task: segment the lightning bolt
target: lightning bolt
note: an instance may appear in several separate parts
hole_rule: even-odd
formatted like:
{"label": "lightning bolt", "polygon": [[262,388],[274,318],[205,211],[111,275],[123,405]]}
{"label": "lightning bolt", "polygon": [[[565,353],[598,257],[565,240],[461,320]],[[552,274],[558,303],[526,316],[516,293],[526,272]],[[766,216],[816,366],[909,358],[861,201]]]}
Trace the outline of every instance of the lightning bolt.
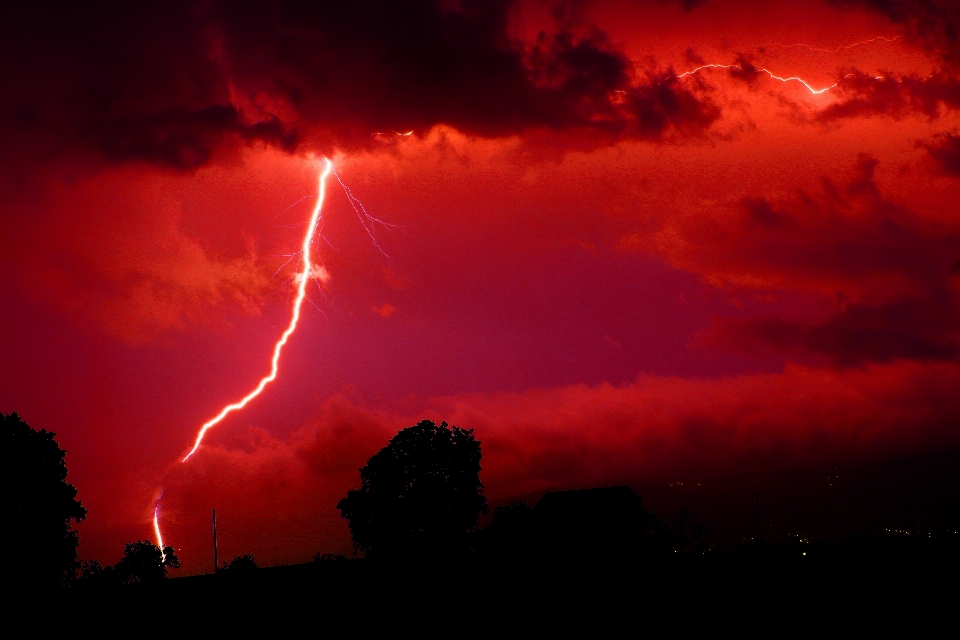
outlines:
{"label": "lightning bolt", "polygon": [[732,64],[729,65],[712,63],[702,65],[696,68],[671,77],[679,79],[696,74],[706,69],[712,69],[717,68],[729,70],[734,69],[743,72],[753,71],[756,73],[766,73],[770,78],[784,83],[795,82],[802,84],[811,94],[819,95],[829,91],[839,85],[840,80],[829,86],[823,88],[817,89],[801,78],[796,76],[786,77],[782,77],[775,74],[766,68],[750,69],[745,69],[742,65]]}
{"label": "lightning bolt", "polygon": [[[302,305],[306,295],[307,282],[317,275],[316,268],[311,260],[311,247],[315,233],[319,225],[326,192],[326,179],[333,170],[332,162],[325,158],[325,167],[319,178],[319,186],[318,197],[300,250],[301,268],[296,276],[297,294],[293,304],[290,322],[273,349],[270,373],[261,379],[255,389],[238,401],[227,405],[214,417],[202,425],[196,437],[193,447],[180,462],[185,462],[196,452],[208,430],[218,424],[228,415],[243,408],[263,391],[265,387],[276,379],[279,369],[279,360],[284,347],[296,329],[300,318]],[[157,532],[159,539],[159,528]]]}
{"label": "lightning bolt", "polygon": [[159,500],[155,506],[153,522],[154,529],[156,536],[158,545],[161,550],[161,554],[164,561],[165,559],[164,546],[160,529],[159,524]]}
{"label": "lightning bolt", "polygon": [[836,53],[879,42],[886,44],[892,43],[902,39],[902,36],[886,37],[888,36],[876,36],[847,45],[843,45],[832,49],[815,47],[804,43],[785,44],[775,42],[765,43],[761,46],[772,48],[802,48],[811,51],[827,53]]}
{"label": "lightning bolt", "polygon": [[[333,172],[339,183],[343,189],[351,206],[356,213],[361,224],[379,253],[388,259],[389,257],[381,246],[375,235],[376,224],[380,224],[385,228],[397,228],[397,226],[386,222],[369,214],[363,204],[343,182],[335,168]],[[405,136],[412,134],[412,132],[397,135]]]}
{"label": "lightning bolt", "polygon": [[[337,175],[333,163],[324,157],[325,166],[319,177],[319,185],[317,199],[299,252],[291,255],[288,262],[299,255],[298,271],[296,275],[297,293],[293,304],[290,322],[273,348],[270,373],[261,379],[252,391],[236,402],[227,405],[214,417],[202,425],[191,449],[180,462],[185,463],[198,449],[208,431],[223,420],[231,413],[242,409],[262,392],[266,386],[276,379],[279,369],[279,360],[283,349],[296,329],[300,318],[302,305],[306,297],[307,281],[321,277],[322,267],[313,263],[311,259],[311,248],[322,222],[322,210],[325,199],[327,178],[332,172],[336,176],[358,218],[379,251],[386,256],[374,235],[374,223],[390,228],[396,227],[370,215],[363,205]],[[154,511],[153,524],[157,542],[162,551],[164,547],[159,522],[159,496]],[[407,136],[411,133],[401,134]]]}
{"label": "lightning bolt", "polygon": [[[785,83],[796,82],[802,84],[811,94],[818,95],[828,92],[838,86],[843,79],[849,77],[854,74],[848,74],[833,84],[819,89],[815,88],[802,78],[797,76],[783,77],[776,74],[766,68],[745,68],[741,65],[735,64],[720,64],[713,63],[702,65],[691,70],[671,77],[672,78],[679,79],[696,74],[704,70],[717,68],[729,70],[733,69],[744,72],[764,73],[772,79]],[[832,49],[820,48],[801,43],[790,44],[774,43],[767,43],[762,46],[776,48],[804,48],[808,50],[827,53],[835,53],[878,42],[888,44],[902,39],[901,35],[893,37],[877,36]]]}

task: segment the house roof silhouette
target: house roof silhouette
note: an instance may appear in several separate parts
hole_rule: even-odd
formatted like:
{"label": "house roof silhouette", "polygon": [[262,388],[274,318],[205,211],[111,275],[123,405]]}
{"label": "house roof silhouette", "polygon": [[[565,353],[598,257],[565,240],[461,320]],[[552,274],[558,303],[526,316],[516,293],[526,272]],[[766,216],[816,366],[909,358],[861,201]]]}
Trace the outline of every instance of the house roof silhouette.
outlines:
{"label": "house roof silhouette", "polygon": [[656,520],[643,507],[641,498],[626,485],[576,490],[547,492],[534,507],[535,525],[538,537],[543,548],[555,552],[600,552],[607,551],[621,553],[638,546]]}
{"label": "house roof silhouette", "polygon": [[542,516],[550,516],[556,512],[562,512],[569,517],[573,515],[588,516],[626,512],[630,512],[643,509],[641,498],[626,485],[574,490],[546,492],[533,509]]}

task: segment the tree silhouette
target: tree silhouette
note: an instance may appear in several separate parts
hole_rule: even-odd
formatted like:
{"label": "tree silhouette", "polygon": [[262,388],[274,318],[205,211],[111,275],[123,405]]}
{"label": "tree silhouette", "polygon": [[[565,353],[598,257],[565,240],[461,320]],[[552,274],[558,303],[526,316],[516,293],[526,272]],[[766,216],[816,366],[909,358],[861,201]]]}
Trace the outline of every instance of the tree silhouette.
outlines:
{"label": "tree silhouette", "polygon": [[494,512],[491,520],[484,529],[479,532],[479,542],[478,546],[481,551],[500,556],[509,556],[520,555],[531,551],[534,545],[535,516],[533,509],[523,502],[519,501],[512,501],[509,505],[497,507]]}
{"label": "tree silhouette", "polygon": [[471,531],[476,527],[479,514],[488,512],[480,476],[481,444],[472,436],[473,431],[454,427],[450,429],[445,422],[438,426],[426,419],[415,426],[402,430],[361,469],[361,488],[350,491],[337,505],[342,517],[348,519],[355,549],[363,551],[367,557],[397,557],[415,555],[437,555],[468,550]]}
{"label": "tree silhouette", "polygon": [[317,563],[339,562],[347,560],[343,554],[337,554],[317,552],[314,557],[314,562]]}
{"label": "tree silhouette", "polygon": [[246,554],[244,555],[235,557],[224,569],[232,575],[247,575],[253,573],[260,567],[256,562],[253,554]]}
{"label": "tree silhouette", "polygon": [[115,567],[115,572],[119,581],[125,583],[156,583],[161,581],[166,577],[168,568],[180,568],[179,560],[171,546],[167,546],[161,551],[160,547],[148,541],[138,541],[125,544],[124,555]]}
{"label": "tree silhouette", "polygon": [[75,587],[86,590],[102,590],[115,586],[118,582],[117,572],[113,566],[108,565],[104,567],[98,560],[90,560],[82,562],[79,582],[75,583]]}
{"label": "tree silhouette", "polygon": [[668,515],[666,519],[670,524],[669,529],[676,547],[680,554],[686,553],[687,549],[695,545],[700,550],[706,550],[704,537],[710,530],[705,523],[697,521],[693,513],[681,507],[676,513]]}
{"label": "tree silhouette", "polygon": [[634,561],[666,555],[670,545],[669,535],[664,535],[657,518],[643,507],[642,499],[626,485],[584,489],[546,492],[534,507],[534,517],[537,543],[541,553],[554,557],[593,558],[603,557]]}
{"label": "tree silhouette", "polygon": [[71,520],[79,522],[85,518],[87,511],[76,498],[77,489],[66,481],[67,469],[64,460],[65,453],[55,440],[55,433],[35,430],[25,423],[16,412],[8,415],[0,414],[2,429],[0,452],[2,467],[0,479],[0,512],[4,521],[0,531],[0,544],[8,552],[4,567],[5,579],[9,584],[19,584],[29,588],[54,587],[73,577],[79,565],[77,556],[78,534],[72,527]]}

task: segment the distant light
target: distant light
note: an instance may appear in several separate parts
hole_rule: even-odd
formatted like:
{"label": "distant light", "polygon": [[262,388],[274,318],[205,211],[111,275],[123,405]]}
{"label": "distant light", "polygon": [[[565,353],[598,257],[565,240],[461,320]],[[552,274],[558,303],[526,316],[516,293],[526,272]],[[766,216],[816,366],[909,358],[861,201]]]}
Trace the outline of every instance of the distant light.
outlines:
{"label": "distant light", "polygon": [[808,554],[805,552],[803,552],[802,555],[805,556]]}

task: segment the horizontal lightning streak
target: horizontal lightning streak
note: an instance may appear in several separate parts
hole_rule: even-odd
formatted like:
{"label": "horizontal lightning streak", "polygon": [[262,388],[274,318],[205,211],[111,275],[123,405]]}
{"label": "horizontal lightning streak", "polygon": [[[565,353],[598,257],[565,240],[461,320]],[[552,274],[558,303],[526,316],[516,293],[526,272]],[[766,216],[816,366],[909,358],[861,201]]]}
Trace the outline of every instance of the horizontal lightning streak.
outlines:
{"label": "horizontal lightning streak", "polygon": [[[772,72],[765,68],[760,68],[755,70],[756,73],[765,73],[771,78],[785,83],[790,82],[797,82],[801,84],[813,94],[819,95],[828,91],[834,88],[839,84],[839,80],[830,86],[820,89],[816,89],[801,78],[796,76],[788,77],[781,77],[776,75]],[[744,72],[749,72],[740,65],[735,65],[713,64],[706,64],[689,71],[673,76],[675,78],[679,79],[696,74],[705,69],[721,68],[722,69],[735,69]]]}
{"label": "horizontal lightning streak", "polygon": [[877,42],[888,44],[902,39],[902,36],[886,37],[888,36],[877,36],[868,39],[830,49],[816,47],[803,43],[786,44],[773,42],[774,43],[765,43],[761,46],[772,48],[803,48],[812,51],[827,53],[837,53]]}
{"label": "horizontal lightning streak", "polygon": [[[326,166],[319,179],[319,189],[318,196],[300,252],[302,269],[297,275],[297,295],[294,301],[290,323],[276,344],[273,351],[270,374],[261,379],[255,389],[238,401],[226,406],[215,417],[203,424],[190,451],[181,461],[185,462],[196,452],[208,430],[223,420],[228,414],[241,409],[260,394],[267,385],[275,380],[278,374],[280,354],[298,325],[302,304],[306,296],[306,283],[312,277],[313,267],[310,257],[313,237],[321,218],[321,213],[325,195],[326,179],[333,169],[333,163],[325,158]],[[159,528],[157,530],[159,539]]]}

